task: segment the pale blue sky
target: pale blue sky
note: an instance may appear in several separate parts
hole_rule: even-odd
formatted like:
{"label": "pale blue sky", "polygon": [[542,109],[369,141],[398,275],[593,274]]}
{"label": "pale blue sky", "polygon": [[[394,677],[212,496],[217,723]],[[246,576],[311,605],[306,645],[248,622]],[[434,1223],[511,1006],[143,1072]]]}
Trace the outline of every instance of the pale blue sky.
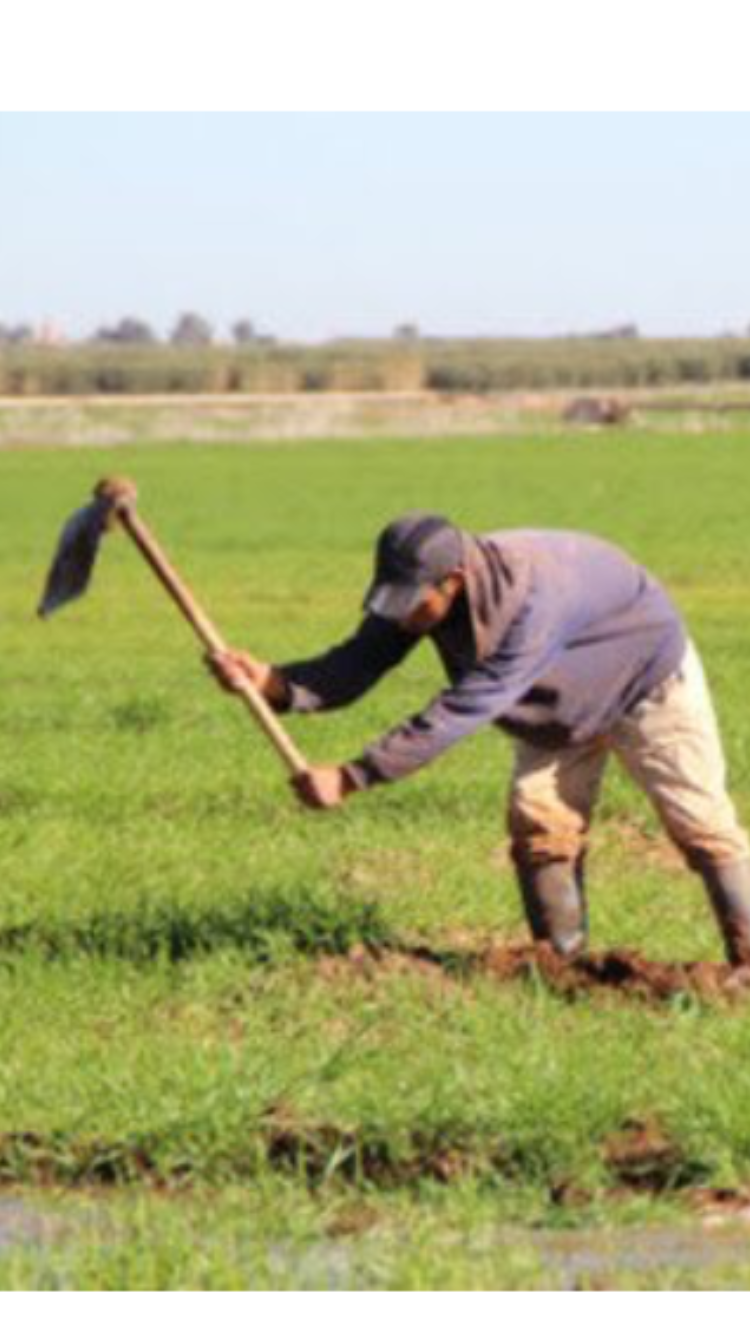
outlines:
{"label": "pale blue sky", "polygon": [[388,335],[397,323],[409,321],[434,334],[539,334],[596,329],[633,320],[648,334],[744,331],[750,322],[750,114],[460,114],[1,114],[0,119],[0,322],[53,320],[76,336],[127,314],[141,315],[165,333],[181,310],[197,309],[222,329],[244,315],[279,336],[317,339],[344,334]]}

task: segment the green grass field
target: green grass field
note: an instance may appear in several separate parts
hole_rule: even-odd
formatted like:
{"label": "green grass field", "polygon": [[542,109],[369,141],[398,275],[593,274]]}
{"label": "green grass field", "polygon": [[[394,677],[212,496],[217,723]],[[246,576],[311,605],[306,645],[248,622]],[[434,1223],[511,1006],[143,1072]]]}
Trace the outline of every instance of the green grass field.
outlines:
{"label": "green grass field", "polygon": [[[32,615],[59,526],[103,473],[128,473],[139,482],[142,511],[231,641],[275,661],[326,647],[355,623],[377,529],[407,507],[440,508],[474,530],[525,525],[585,528],[621,543],[663,577],[688,618],[714,685],[738,807],[750,821],[750,616],[750,431],[713,437],[645,434],[471,439],[0,453],[0,1285],[9,1288],[748,1286],[750,1261],[733,1233],[704,1235],[695,1201],[718,1189],[734,1200],[750,1182],[750,1002],[650,1004],[612,994],[565,1000],[534,979],[509,983],[425,967],[358,967],[346,960],[360,946],[446,950],[526,937],[503,846],[509,742],[487,732],[406,783],[371,793],[326,816],[304,813],[294,804],[279,764],[240,706],[210,683],[190,634],[124,538],[109,540],[89,597],[43,626]],[[592,933],[596,948],[630,947],[665,961],[720,957],[719,942],[699,885],[673,862],[639,793],[613,768],[602,800],[592,854]],[[440,687],[438,663],[428,646],[355,709],[289,724],[312,760],[344,760]],[[629,1162],[626,1137],[650,1136],[652,1160]],[[597,1263],[570,1261],[578,1237]]]}

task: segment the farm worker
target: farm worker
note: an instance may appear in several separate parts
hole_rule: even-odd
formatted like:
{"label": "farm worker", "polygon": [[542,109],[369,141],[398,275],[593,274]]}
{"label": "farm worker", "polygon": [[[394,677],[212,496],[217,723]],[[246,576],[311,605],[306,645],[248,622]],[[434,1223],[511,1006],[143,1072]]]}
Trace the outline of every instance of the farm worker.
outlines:
{"label": "farm worker", "polygon": [[332,809],[352,795],[408,776],[489,723],[512,736],[516,755],[507,811],[511,850],[529,927],[537,940],[549,942],[561,956],[574,956],[586,946],[587,932],[584,868],[588,830],[608,756],[613,751],[651,800],[669,836],[704,882],[732,964],[750,964],[750,843],[726,791],[724,760],[714,712],[699,657],[672,602],[655,578],[612,544],[574,532],[513,530],[475,536],[437,515],[415,512],[393,521],[378,538],[373,581],[364,600],[364,619],[348,640],[309,660],[273,666],[233,649],[208,661],[220,684],[231,690],[248,677],[278,711],[312,712],[352,705],[426,638],[433,642],[450,682],[422,711],[393,728],[347,764],[317,766],[293,781],[301,802],[316,809]]}

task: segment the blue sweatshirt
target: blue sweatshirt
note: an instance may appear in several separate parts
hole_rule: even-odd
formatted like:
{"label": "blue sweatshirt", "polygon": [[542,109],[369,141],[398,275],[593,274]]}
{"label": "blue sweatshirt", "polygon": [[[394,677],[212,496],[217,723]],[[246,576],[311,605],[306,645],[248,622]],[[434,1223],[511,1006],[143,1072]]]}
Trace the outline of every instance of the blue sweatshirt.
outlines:
{"label": "blue sweatshirt", "polygon": [[428,636],[416,636],[379,617],[368,614],[352,637],[319,657],[279,667],[287,685],[289,709],[305,712],[341,707],[355,701],[409,654],[424,637],[432,639],[451,683],[418,713],[372,744],[346,768],[359,788],[405,777],[484,725],[494,724],[541,747],[558,748],[604,736],[626,713],[677,669],[686,647],[686,633],[679,614],[657,580],[612,544],[583,534],[549,531],[515,530],[478,537],[464,534],[464,569],[467,582],[449,617]]}

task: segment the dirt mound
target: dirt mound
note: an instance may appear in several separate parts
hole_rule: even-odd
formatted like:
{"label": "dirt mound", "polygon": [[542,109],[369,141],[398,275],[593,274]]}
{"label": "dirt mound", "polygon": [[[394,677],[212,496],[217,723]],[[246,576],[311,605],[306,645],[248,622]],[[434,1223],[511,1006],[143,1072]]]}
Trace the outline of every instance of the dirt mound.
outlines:
{"label": "dirt mound", "polygon": [[564,422],[587,425],[618,425],[628,421],[630,414],[630,406],[618,398],[595,396],[580,396],[575,398],[565,406],[562,415]]}
{"label": "dirt mound", "polygon": [[666,963],[652,961],[632,951],[623,950],[588,954],[569,962],[561,959],[547,946],[500,947],[492,946],[476,961],[479,969],[502,980],[538,976],[554,989],[566,994],[608,991],[635,995],[652,1000],[668,1000],[681,995],[691,995],[705,999],[712,999],[750,994],[750,970],[735,970],[728,965],[710,962]]}
{"label": "dirt mound", "polygon": [[750,995],[750,968],[733,969],[729,965],[711,962],[665,963],[648,960],[634,951],[626,950],[590,953],[571,961],[562,960],[546,945],[511,945],[492,942],[476,949],[405,946],[377,949],[357,945],[347,955],[323,959],[319,966],[323,975],[331,979],[355,974],[372,980],[384,974],[415,974],[441,983],[473,976],[484,976],[501,983],[540,980],[556,992],[571,997],[594,994],[615,994],[662,1002],[686,995],[705,1000],[733,1000]]}

